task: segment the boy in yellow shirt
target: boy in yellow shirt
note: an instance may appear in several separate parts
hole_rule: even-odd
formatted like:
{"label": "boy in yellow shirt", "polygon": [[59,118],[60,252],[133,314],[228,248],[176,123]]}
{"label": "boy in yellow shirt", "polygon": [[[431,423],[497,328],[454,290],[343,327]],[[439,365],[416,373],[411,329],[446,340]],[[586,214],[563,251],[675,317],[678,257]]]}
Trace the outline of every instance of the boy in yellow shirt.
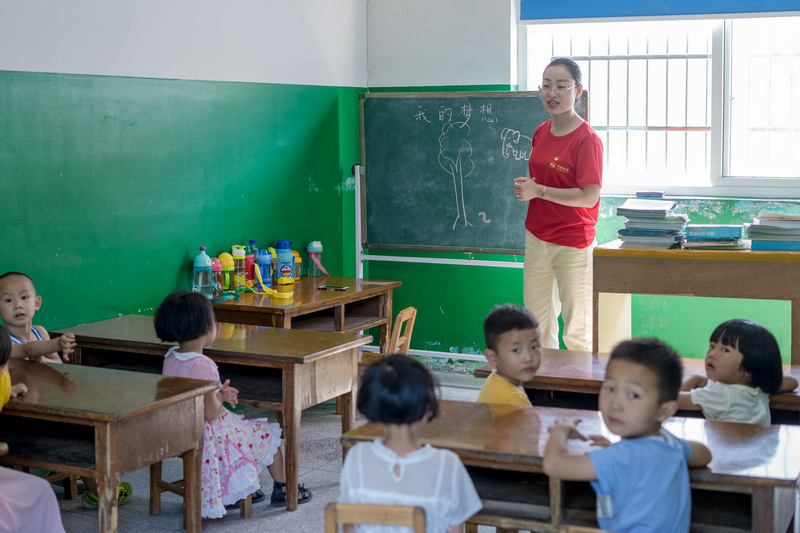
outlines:
{"label": "boy in yellow shirt", "polygon": [[524,406],[532,405],[522,385],[533,378],[540,365],[542,353],[538,320],[529,310],[517,305],[505,304],[492,310],[484,321],[485,340],[487,347],[484,354],[490,364],[494,366],[493,372],[487,379],[477,400],[478,402]]}

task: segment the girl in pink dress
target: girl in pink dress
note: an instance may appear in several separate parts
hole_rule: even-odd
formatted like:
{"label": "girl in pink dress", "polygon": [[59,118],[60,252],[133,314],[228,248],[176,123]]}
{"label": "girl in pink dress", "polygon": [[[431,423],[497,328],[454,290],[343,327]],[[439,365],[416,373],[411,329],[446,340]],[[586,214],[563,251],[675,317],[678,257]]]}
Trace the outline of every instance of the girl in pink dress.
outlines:
{"label": "girl in pink dress", "polygon": [[[0,533],[63,533],[64,529],[61,520],[59,508],[55,494],[48,483],[42,478],[0,466]],[[7,367],[8,360],[12,350],[10,337],[6,329],[0,325],[0,410],[13,397],[24,394],[28,391],[23,383],[12,387]],[[46,341],[27,343],[34,345]]]}
{"label": "girl in pink dress", "polygon": [[[265,465],[274,481],[271,502],[273,506],[285,506],[285,463],[280,447],[281,430],[279,424],[269,423],[266,418],[249,420],[224,408],[223,401],[236,407],[238,390],[230,386],[230,380],[225,380],[217,390],[204,396],[204,441],[201,476],[201,516],[205,518],[219,518],[225,515],[227,508],[238,507],[238,502],[253,493],[253,503],[265,498],[259,487],[259,473]],[[211,303],[203,294],[180,290],[168,296],[157,310],[154,320],[157,336],[165,342],[177,342],[179,346],[171,348],[166,355],[162,371],[165,375],[221,382],[217,365],[201,352],[216,339],[217,330]],[[311,500],[312,492],[300,485],[298,494],[299,504]]]}

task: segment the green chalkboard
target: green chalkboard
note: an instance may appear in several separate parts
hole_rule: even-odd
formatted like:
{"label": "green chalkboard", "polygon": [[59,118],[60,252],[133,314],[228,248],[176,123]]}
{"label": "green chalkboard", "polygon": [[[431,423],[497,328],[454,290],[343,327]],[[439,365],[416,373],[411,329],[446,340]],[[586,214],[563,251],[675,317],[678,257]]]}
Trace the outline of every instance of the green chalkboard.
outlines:
{"label": "green chalkboard", "polygon": [[528,175],[527,164],[533,134],[537,126],[549,118],[536,92],[473,92],[469,93],[368,93],[360,95],[362,159],[362,237],[364,248],[488,251],[500,253],[520,253],[524,247],[524,221],[528,204],[518,202],[512,193],[513,178]]}

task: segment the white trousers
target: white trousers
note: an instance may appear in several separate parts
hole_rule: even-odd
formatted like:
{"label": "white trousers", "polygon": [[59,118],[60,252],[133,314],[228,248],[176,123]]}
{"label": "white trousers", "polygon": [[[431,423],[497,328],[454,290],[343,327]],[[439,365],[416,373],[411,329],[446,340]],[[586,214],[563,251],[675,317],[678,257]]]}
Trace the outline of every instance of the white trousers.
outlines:
{"label": "white trousers", "polygon": [[558,318],[561,313],[564,322],[563,341],[568,350],[592,351],[592,298],[593,268],[592,255],[596,242],[586,248],[580,249],[543,242],[526,230],[525,257],[523,273],[524,306],[535,314],[539,322],[543,348],[559,349],[558,335],[559,331]]}

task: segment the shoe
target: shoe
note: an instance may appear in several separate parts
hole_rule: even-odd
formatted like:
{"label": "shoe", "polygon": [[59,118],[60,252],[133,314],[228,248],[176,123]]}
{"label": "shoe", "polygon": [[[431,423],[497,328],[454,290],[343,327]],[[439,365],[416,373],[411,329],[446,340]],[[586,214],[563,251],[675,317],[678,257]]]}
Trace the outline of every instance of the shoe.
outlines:
{"label": "shoe", "polygon": [[[118,487],[118,506],[124,504],[129,501],[133,491],[131,483],[125,482],[121,482]],[[99,503],[99,499],[97,495],[87,490],[81,500],[84,508],[91,510],[97,510]]]}
{"label": "shoe", "polygon": [[[256,492],[252,493],[252,499],[251,503],[254,504],[262,501],[267,497],[259,488]],[[240,508],[241,500],[240,500],[232,504],[226,505],[225,508],[229,510],[236,509]]]}
{"label": "shoe", "polygon": [[[271,498],[271,506],[276,507],[286,506],[286,496],[285,491],[286,483],[274,482],[273,491]],[[298,490],[301,496],[298,500],[299,505],[305,503],[311,500],[313,496],[312,492],[304,487],[303,485],[299,485]]]}

